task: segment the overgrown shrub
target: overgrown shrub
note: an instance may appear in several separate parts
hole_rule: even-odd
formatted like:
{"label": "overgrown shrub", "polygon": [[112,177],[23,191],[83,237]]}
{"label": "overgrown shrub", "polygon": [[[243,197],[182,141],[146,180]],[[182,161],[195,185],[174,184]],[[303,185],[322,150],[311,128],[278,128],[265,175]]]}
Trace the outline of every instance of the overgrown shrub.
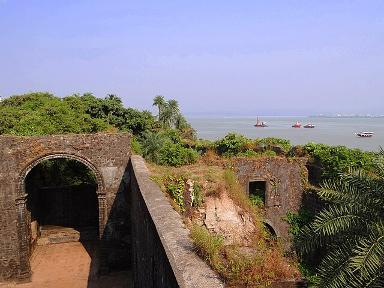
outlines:
{"label": "overgrown shrub", "polygon": [[236,245],[225,246],[223,237],[219,235],[211,234],[205,227],[201,227],[195,224],[191,230],[191,236],[199,255],[215,270],[222,276],[229,287],[267,287],[275,281],[290,278],[294,278],[299,276],[297,269],[288,263],[281,253],[276,247],[267,249],[258,246],[252,253],[246,252]]}
{"label": "overgrown shrub", "polygon": [[184,197],[183,195],[185,188],[185,181],[184,177],[180,176],[169,176],[162,180],[163,181],[166,191],[171,197],[181,211],[184,211],[185,209]]}
{"label": "overgrown shrub", "polygon": [[267,150],[269,150],[274,147],[280,147],[286,154],[292,147],[289,140],[271,137],[266,137],[268,138],[260,138],[255,140],[255,145],[264,147]]}
{"label": "overgrown shrub", "polygon": [[263,198],[257,195],[251,195],[250,194],[249,199],[252,205],[254,205],[256,207],[263,208],[264,206],[264,202]]}
{"label": "overgrown shrub", "polygon": [[198,254],[206,261],[216,270],[222,270],[222,265],[220,257],[220,254],[224,244],[224,238],[220,236],[211,234],[206,228],[198,225],[193,225],[191,229],[191,236],[194,243],[196,247]]}
{"label": "overgrown shrub", "polygon": [[230,133],[225,136],[225,137],[221,139],[216,141],[214,144],[216,150],[219,155],[230,156],[235,156],[238,154],[247,150],[246,145],[246,144],[250,142],[251,141],[244,136],[236,133]]}
{"label": "overgrown shrub", "polygon": [[142,148],[140,143],[137,139],[137,138],[133,136],[131,140],[131,144],[132,152],[135,154],[142,155]]}
{"label": "overgrown shrub", "polygon": [[375,152],[364,152],[359,149],[351,149],[344,146],[330,146],[323,144],[308,143],[303,147],[312,157],[314,162],[319,165],[323,168],[322,178],[325,179],[334,178],[338,177],[341,173],[346,173],[350,169],[357,169],[361,168],[368,172],[373,166],[373,160],[375,156]]}
{"label": "overgrown shrub", "polygon": [[202,187],[198,182],[194,182],[193,187],[193,192],[191,195],[191,199],[192,203],[190,204],[194,207],[198,207],[201,206],[202,202],[203,202],[203,198]]}
{"label": "overgrown shrub", "polygon": [[284,220],[290,225],[289,229],[289,233],[294,236],[298,235],[302,227],[303,227],[308,224],[312,221],[314,217],[314,213],[306,209],[300,209],[298,213],[296,213],[289,211],[283,219]]}
{"label": "overgrown shrub", "polygon": [[159,155],[158,164],[163,165],[176,166],[176,167],[189,164],[192,164],[196,162],[198,158],[198,153],[194,150],[190,148],[186,148],[179,144],[170,143],[168,142],[158,151]]}

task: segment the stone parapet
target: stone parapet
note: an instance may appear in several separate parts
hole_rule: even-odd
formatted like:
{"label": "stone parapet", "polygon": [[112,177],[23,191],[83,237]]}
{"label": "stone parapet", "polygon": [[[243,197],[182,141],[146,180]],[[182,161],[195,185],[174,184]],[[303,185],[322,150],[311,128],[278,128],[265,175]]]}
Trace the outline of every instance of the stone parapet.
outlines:
{"label": "stone parapet", "polygon": [[161,191],[157,184],[150,180],[150,175],[143,159],[139,156],[132,156],[130,164],[130,187],[132,227],[133,263],[134,287],[147,288],[168,288],[172,287],[193,288],[209,287],[214,288],[224,287],[223,283],[215,272],[201,259],[194,253],[194,246],[189,236],[189,231],[184,225],[181,216],[174,210],[166,197]]}

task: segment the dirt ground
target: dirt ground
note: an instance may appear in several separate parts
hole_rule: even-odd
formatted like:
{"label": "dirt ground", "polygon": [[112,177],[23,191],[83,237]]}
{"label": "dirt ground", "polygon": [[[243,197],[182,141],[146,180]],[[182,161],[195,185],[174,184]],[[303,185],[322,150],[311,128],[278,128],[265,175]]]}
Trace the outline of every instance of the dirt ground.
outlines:
{"label": "dirt ground", "polygon": [[94,254],[95,246],[91,243],[70,242],[72,243],[66,243],[38,246],[35,251],[31,261],[32,275],[32,281],[28,283],[17,284],[15,283],[0,283],[0,288],[93,288],[99,288],[106,287],[111,288],[132,287],[131,282],[131,275],[128,270],[99,277],[96,276],[96,272],[97,258]]}

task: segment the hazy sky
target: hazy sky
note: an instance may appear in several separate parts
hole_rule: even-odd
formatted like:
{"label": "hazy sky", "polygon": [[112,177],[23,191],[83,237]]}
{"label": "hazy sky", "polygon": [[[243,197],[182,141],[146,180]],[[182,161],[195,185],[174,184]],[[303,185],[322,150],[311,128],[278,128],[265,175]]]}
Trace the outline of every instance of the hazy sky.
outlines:
{"label": "hazy sky", "polygon": [[305,115],[319,113],[363,113],[384,114],[384,1],[341,1],[335,0],[269,1],[217,1],[209,0],[151,1],[49,0],[45,1],[23,0],[0,0],[0,97],[32,91],[49,91],[60,96],[89,91],[102,97],[111,92],[123,98],[125,104],[142,109],[150,109],[153,97],[158,94],[177,99],[186,114],[278,115]]}

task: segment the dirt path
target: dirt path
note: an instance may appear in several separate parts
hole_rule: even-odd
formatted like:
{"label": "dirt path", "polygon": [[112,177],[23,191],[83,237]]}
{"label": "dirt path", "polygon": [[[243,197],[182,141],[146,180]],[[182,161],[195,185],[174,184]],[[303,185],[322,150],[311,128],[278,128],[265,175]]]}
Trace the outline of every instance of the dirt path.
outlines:
{"label": "dirt path", "polygon": [[37,247],[31,262],[32,272],[32,282],[21,284],[0,284],[0,287],[35,288],[97,288],[106,287],[110,288],[131,287],[130,282],[130,276],[129,272],[125,271],[104,276],[97,278],[94,267],[98,264],[91,257],[94,246],[90,245],[84,245],[79,242],[46,245]]}

